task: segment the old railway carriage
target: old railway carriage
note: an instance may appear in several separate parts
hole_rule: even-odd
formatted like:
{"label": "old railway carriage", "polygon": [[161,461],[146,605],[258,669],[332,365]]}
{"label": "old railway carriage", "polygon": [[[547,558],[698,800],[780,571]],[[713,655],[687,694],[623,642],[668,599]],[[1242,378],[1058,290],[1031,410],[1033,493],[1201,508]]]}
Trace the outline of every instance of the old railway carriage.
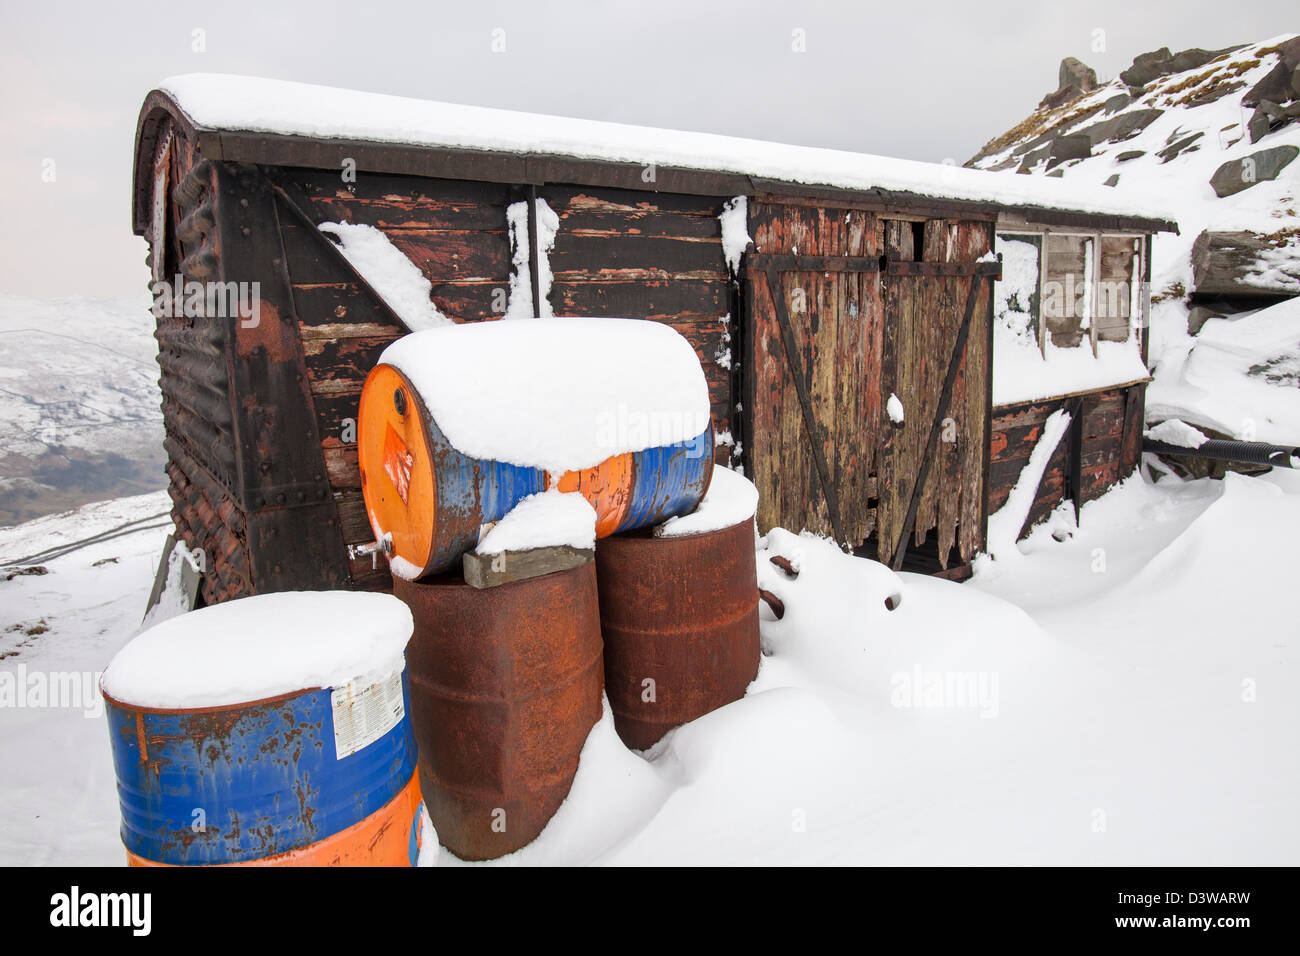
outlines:
{"label": "old railway carriage", "polygon": [[[810,528],[882,561],[960,576],[983,543],[987,510],[1002,503],[1047,413],[1062,403],[1082,404],[1082,436],[1060,449],[1042,489],[1042,507],[1070,494],[1093,494],[1133,469],[1141,423],[1142,377],[1072,389],[1045,387],[1007,407],[994,407],[994,305],[1060,350],[1089,343],[1112,328],[1043,313],[1041,286],[1012,299],[993,290],[1000,233],[1043,251],[1040,278],[1075,269],[1080,282],[1096,280],[1098,268],[1146,269],[1150,233],[1173,224],[1141,215],[1110,191],[1073,192],[1062,183],[812,149],[448,105],[239,77],[190,76],[171,79],[145,100],[137,131],[133,223],[150,244],[154,281],[209,290],[204,309],[156,310],[169,476],[178,535],[211,557],[201,594],[206,603],[283,588],[388,587],[388,572],[347,549],[372,538],[360,490],[354,428],[360,386],[384,347],[409,329],[320,226],[341,221],[375,227],[428,278],[435,308],[456,321],[479,322],[511,315],[606,315],[669,323],[692,342],[708,375],[721,460],[742,465],[761,491],[760,527]],[[256,293],[256,316],[217,307],[234,288]],[[1126,332],[1140,350],[1140,302],[1135,297]],[[1116,258],[1114,237],[1132,252]]]}

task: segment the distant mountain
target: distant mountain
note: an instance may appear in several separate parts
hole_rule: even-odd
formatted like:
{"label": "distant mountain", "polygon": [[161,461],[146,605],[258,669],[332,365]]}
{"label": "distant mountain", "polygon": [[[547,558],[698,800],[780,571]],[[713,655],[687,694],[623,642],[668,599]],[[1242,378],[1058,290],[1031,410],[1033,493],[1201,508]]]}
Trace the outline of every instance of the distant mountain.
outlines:
{"label": "distant mountain", "polygon": [[92,502],[165,487],[157,350],[148,295],[115,299],[74,298],[47,300],[0,294],[0,527]]}

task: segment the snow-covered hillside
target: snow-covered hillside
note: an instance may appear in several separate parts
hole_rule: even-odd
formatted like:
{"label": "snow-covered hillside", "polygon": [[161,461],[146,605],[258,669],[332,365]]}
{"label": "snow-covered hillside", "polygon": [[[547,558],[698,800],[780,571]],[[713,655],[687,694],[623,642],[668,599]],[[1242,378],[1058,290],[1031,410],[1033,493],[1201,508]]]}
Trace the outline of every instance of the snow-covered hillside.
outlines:
{"label": "snow-covered hillside", "polygon": [[[779,622],[764,610],[761,671],[743,699],[678,730],[645,756],[622,747],[607,710],[587,741],[571,795],[537,841],[494,865],[610,863],[1099,864],[1294,864],[1300,857],[1300,756],[1291,739],[1300,721],[1300,645],[1292,621],[1293,541],[1300,532],[1300,475],[1286,471],[1267,477],[1149,484],[1136,477],[1086,507],[1078,530],[1064,510],[1022,544],[1024,560],[988,564],[966,585],[905,573],[902,606],[888,613],[872,589],[873,563],[845,556],[824,540],[773,532],[759,556],[763,586],[779,594],[788,610]],[[0,707],[0,864],[123,864],[106,720],[95,698],[78,698],[59,706]],[[42,562],[47,573],[0,578],[0,689],[20,676],[80,673],[90,682],[137,629],[166,529],[148,527]],[[167,508],[164,494],[93,506],[0,532],[0,563],[149,517]],[[775,571],[767,559],[777,551],[797,563],[797,581]],[[444,851],[439,866],[459,862]]]}
{"label": "snow-covered hillside", "polygon": [[163,487],[162,427],[156,345],[148,295],[116,299],[67,298],[47,300],[0,294],[0,526],[97,500]]}
{"label": "snow-covered hillside", "polygon": [[[1092,89],[1086,67],[1074,60],[1062,65],[1062,87],[1021,123],[991,141],[966,165],[1018,175],[1054,176],[1073,182],[1110,186],[1166,206],[1179,224],[1180,233],[1156,235],[1152,259],[1150,357],[1154,378],[1147,395],[1148,422],[1181,419],[1221,436],[1300,444],[1300,312],[1290,303],[1275,304],[1278,296],[1300,294],[1300,105],[1300,37],[1287,35],[1222,51],[1194,50],[1145,54],[1117,78]],[[1207,282],[1204,247],[1210,234],[1244,235],[1240,296]],[[1200,269],[1193,268],[1198,237]]]}
{"label": "snow-covered hillside", "polygon": [[[1045,105],[1011,130],[992,140],[967,165],[976,168],[1025,174],[1057,176],[1071,182],[1114,185],[1155,202],[1177,216],[1180,234],[1158,236],[1153,259],[1152,289],[1158,297],[1179,296],[1193,287],[1190,255],[1195,238],[1204,230],[1250,230],[1268,234],[1291,231],[1300,256],[1300,215],[1297,194],[1300,166],[1284,168],[1275,180],[1265,180],[1262,168],[1254,185],[1226,197],[1219,198],[1209,182],[1221,165],[1246,159],[1266,148],[1300,145],[1300,122],[1287,123],[1253,142],[1248,127],[1255,108],[1243,105],[1242,98],[1282,62],[1278,47],[1292,37],[1284,36],[1244,46],[1196,67],[1163,75],[1137,89],[1119,77],[1056,107]],[[1082,137],[1087,136],[1086,155],[1063,159],[1067,150],[1085,153]]]}

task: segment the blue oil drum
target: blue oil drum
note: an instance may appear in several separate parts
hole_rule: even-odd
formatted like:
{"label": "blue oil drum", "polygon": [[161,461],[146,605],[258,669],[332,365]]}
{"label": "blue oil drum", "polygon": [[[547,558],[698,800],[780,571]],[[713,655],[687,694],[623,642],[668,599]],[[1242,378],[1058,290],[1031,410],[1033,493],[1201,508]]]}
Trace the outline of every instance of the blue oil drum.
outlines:
{"label": "blue oil drum", "polygon": [[[104,693],[122,818],[121,834],[131,865],[415,865],[423,810],[417,773],[417,749],[410,722],[410,682],[404,667],[372,683],[369,678],[332,688],[310,688],[248,703],[179,709],[137,706]],[[265,595],[207,608],[165,622],[164,626],[178,632],[187,620],[281,595]],[[395,600],[388,595],[357,595]],[[205,667],[201,656],[192,665]]]}

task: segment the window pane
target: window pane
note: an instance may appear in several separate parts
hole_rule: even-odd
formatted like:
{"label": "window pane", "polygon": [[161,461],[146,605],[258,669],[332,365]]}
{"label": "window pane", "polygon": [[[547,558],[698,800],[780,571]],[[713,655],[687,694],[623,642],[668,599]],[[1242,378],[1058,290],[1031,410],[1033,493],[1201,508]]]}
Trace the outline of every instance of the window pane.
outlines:
{"label": "window pane", "polygon": [[1127,341],[1130,335],[1133,287],[1137,280],[1138,254],[1138,239],[1134,237],[1102,237],[1100,267],[1095,318],[1099,339],[1109,341]]}
{"label": "window pane", "polygon": [[1009,332],[1016,343],[1037,349],[1039,340],[1040,302],[1040,254],[1042,237],[1035,235],[1000,234],[997,238],[997,250],[1002,256],[1002,278],[995,283],[994,314],[998,327]]}
{"label": "window pane", "polygon": [[1050,235],[1046,237],[1046,263],[1042,310],[1043,320],[1053,345],[1064,348],[1078,347],[1088,337],[1090,324],[1093,239],[1089,236]]}

